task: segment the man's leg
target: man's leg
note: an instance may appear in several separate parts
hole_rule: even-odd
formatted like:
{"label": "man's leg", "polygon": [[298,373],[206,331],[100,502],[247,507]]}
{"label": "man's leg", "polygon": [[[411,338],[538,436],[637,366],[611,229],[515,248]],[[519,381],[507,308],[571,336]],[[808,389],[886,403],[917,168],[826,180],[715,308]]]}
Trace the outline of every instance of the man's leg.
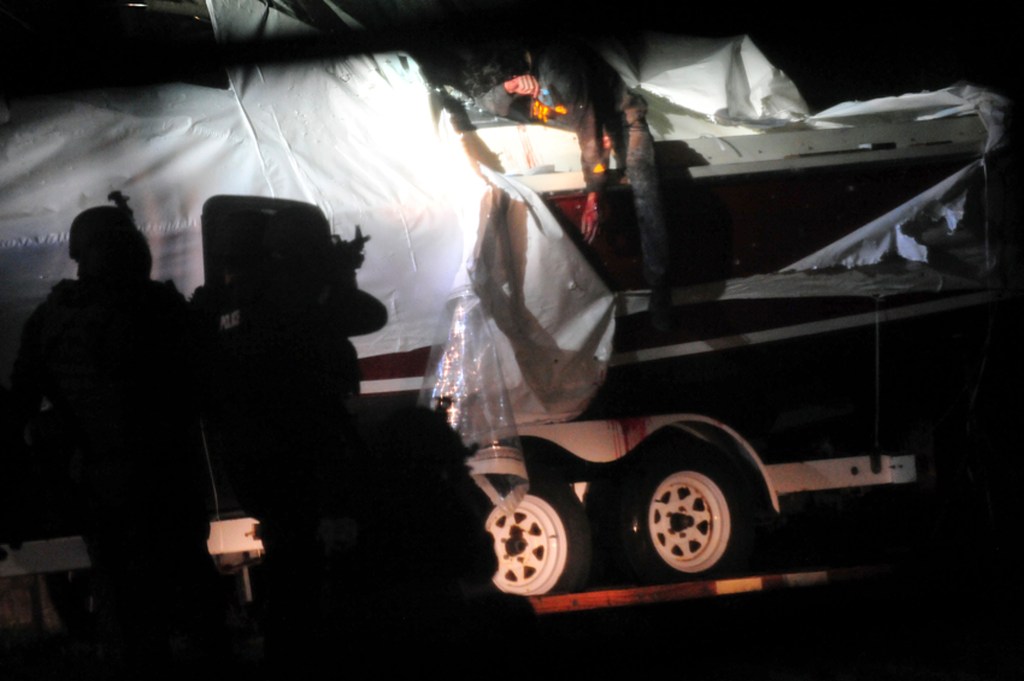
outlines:
{"label": "man's leg", "polygon": [[652,323],[658,330],[669,330],[673,325],[671,307],[669,280],[670,244],[665,220],[662,195],[655,161],[653,139],[646,122],[646,106],[639,97],[627,93],[624,103],[623,114],[627,137],[626,172],[633,192],[638,229],[640,233],[644,275],[652,290],[650,308]]}

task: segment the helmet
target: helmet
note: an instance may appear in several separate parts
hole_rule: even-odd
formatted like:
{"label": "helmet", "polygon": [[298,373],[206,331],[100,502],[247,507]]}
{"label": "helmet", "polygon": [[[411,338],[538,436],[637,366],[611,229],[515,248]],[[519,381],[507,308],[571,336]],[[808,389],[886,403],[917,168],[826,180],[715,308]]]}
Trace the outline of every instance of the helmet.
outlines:
{"label": "helmet", "polygon": [[119,207],[102,206],[85,210],[76,217],[72,223],[69,238],[69,256],[79,264],[79,276],[123,280],[149,279],[152,263],[152,256],[146,239],[138,230],[128,213]]}
{"label": "helmet", "polygon": [[69,254],[72,260],[80,261],[86,248],[95,241],[101,233],[118,232],[132,232],[137,231],[136,227],[128,213],[122,209],[112,206],[100,206],[87,209],[79,214],[72,222],[69,238]]}

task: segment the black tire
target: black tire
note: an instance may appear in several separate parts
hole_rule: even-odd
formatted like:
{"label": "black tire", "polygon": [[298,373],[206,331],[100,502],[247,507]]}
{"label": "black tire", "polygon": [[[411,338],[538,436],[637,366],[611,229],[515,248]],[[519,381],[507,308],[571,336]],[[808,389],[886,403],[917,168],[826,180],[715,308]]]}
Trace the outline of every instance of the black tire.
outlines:
{"label": "black tire", "polygon": [[583,506],[568,483],[555,482],[541,478],[531,472],[530,491],[512,512],[495,507],[487,518],[486,527],[493,537],[499,567],[493,581],[501,591],[526,596],[579,591],[587,584],[592,562],[591,530]]}
{"label": "black tire", "polygon": [[685,441],[685,448],[676,446],[646,453],[641,463],[628,474],[621,487],[619,507],[620,533],[623,553],[630,569],[641,583],[654,584],[731,574],[746,567],[753,547],[755,522],[751,494],[725,454],[701,442]]}

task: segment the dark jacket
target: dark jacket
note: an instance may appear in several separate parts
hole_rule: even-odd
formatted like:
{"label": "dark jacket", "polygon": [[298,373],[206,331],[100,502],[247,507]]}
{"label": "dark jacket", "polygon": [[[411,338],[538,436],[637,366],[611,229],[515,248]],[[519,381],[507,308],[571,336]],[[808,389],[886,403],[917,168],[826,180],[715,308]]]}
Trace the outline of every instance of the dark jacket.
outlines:
{"label": "dark jacket", "polygon": [[194,401],[186,299],[171,285],[137,278],[131,281],[87,276],[81,279],[61,281],[27,321],[12,374],[12,390],[21,422],[29,421],[38,411],[44,398],[53,405],[59,440],[72,450],[71,472],[94,510],[105,512],[135,511],[177,518],[177,523],[206,525],[198,419]]}

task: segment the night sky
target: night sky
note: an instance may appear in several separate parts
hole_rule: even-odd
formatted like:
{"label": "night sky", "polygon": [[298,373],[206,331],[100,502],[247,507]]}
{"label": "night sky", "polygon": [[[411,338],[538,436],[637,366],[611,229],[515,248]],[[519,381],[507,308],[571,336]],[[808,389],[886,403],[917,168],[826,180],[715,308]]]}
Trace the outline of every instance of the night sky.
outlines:
{"label": "night sky", "polygon": [[[438,0],[432,2],[409,2],[414,7],[435,7],[441,22],[428,28],[419,23],[359,35],[336,28],[329,42],[317,49],[349,50],[402,48],[450,39],[484,40],[516,30],[529,35],[575,32],[585,36],[627,31],[655,30],[708,38],[748,34],[769,59],[795,82],[814,112],[839,102],[943,88],[963,80],[998,90],[1016,99],[1020,91],[1020,76],[1006,65],[1014,63],[1022,32],[1016,23],[992,10],[985,14],[965,12],[965,6],[894,13],[892,4],[873,3],[801,5],[762,3],[752,8],[739,8],[732,3],[672,4],[643,0],[630,0],[627,12],[620,7],[516,0],[495,0],[501,14],[480,14],[480,0]],[[3,0],[0,4],[0,91],[11,92],[190,74],[208,68],[212,56],[197,47],[196,38],[206,29],[185,17],[164,16],[149,34],[140,34],[143,24],[111,2]],[[118,44],[125,31],[134,31],[145,39],[140,44]],[[146,22],[157,22],[151,13]]]}
{"label": "night sky", "polygon": [[868,28],[850,27],[841,32],[809,35],[801,31],[789,32],[784,27],[770,26],[763,31],[753,27],[748,33],[770,61],[789,75],[801,90],[813,110],[819,110],[838,102],[855,99],[864,100],[876,97],[940,89],[961,81],[991,88],[1009,95],[1019,91],[1019,75],[1016,68],[1010,68],[1012,44],[1004,29],[988,31],[982,26],[967,21],[958,33],[938,26]]}

